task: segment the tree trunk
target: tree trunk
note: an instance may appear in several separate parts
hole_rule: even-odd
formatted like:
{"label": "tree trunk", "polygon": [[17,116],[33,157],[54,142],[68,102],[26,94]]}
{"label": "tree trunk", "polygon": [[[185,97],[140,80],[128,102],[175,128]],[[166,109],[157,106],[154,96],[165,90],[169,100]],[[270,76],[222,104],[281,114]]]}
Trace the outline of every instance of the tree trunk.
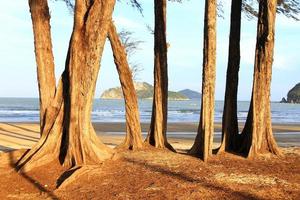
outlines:
{"label": "tree trunk", "polygon": [[45,121],[42,137],[37,144],[18,161],[18,168],[26,171],[38,166],[46,164],[56,159],[58,159],[62,165],[68,168],[73,166],[94,163],[99,163],[111,156],[112,151],[100,142],[91,124],[91,117],[92,103],[98,74],[100,66],[100,62],[111,19],[113,9],[115,2],[114,0],[99,0],[82,2],[78,0],[75,4],[74,26],[66,61],[66,68],[58,85],[55,96],[46,112]]}
{"label": "tree trunk", "polygon": [[198,156],[206,162],[208,158],[212,153],[213,138],[214,128],[214,93],[215,93],[216,53],[216,0],[206,0],[205,5],[204,35],[203,58],[202,93],[201,108],[200,121],[196,138],[194,143],[192,147],[188,153]]}
{"label": "tree trunk", "polygon": [[241,144],[241,153],[244,153],[248,157],[255,157],[260,154],[269,152],[276,155],[281,154],[273,136],[271,120],[270,101],[270,90],[272,71],[274,45],[275,23],[276,10],[277,0],[266,0],[264,1],[260,1],[259,5],[259,9],[257,31],[257,39],[255,55],[254,75],[252,95],[250,107],[247,118],[246,124],[242,134],[244,140]]}
{"label": "tree trunk", "polygon": [[55,89],[56,84],[54,70],[54,59],[52,49],[51,35],[50,26],[50,17],[48,5],[47,1],[43,0],[29,0],[29,4],[34,32],[35,48],[35,55],[36,59],[38,80],[39,90],[40,112],[40,126],[41,134],[44,124],[44,120],[46,109],[50,104],[55,94]]}
{"label": "tree trunk", "polygon": [[230,37],[229,42],[229,51],[227,71],[226,84],[225,98],[223,114],[222,127],[222,140],[220,148],[218,150],[218,154],[225,151],[229,152],[234,150],[235,141],[238,136],[239,132],[238,124],[237,111],[237,103],[238,83],[238,79],[240,64],[240,42],[241,22],[242,0],[232,0],[231,11]]}
{"label": "tree trunk", "polygon": [[173,151],[175,151],[173,147],[168,143],[166,134],[167,128],[167,122],[168,100],[168,78],[167,53],[166,30],[166,0],[154,0],[155,12],[155,19],[154,42],[154,88],[153,101],[151,122],[147,137],[146,142],[153,146],[157,148],[167,148]]}
{"label": "tree trunk", "polygon": [[139,113],[137,96],[134,85],[129,65],[127,61],[127,57],[126,53],[125,48],[122,43],[116,30],[114,23],[112,22],[109,29],[108,36],[112,49],[114,57],[114,61],[118,72],[121,86],[125,102],[126,118],[126,135],[125,140],[120,147],[124,147],[128,149],[133,149],[142,148],[143,145],[141,133],[140,118]]}

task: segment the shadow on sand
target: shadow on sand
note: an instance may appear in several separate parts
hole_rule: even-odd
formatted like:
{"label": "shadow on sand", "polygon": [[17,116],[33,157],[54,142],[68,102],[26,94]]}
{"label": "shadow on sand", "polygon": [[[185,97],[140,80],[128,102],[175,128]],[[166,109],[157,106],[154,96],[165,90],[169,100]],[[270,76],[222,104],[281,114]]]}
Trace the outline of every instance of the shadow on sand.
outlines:
{"label": "shadow on sand", "polygon": [[20,130],[20,132],[18,131],[14,131],[14,132],[10,130],[5,129],[2,127],[0,127],[0,131],[2,131],[2,133],[0,133],[2,135],[10,137],[14,137],[20,139],[29,140],[27,141],[37,142],[39,138],[39,135],[35,136],[31,136],[26,134],[19,133],[23,131],[34,133],[37,134],[39,134],[39,132],[26,128],[13,124],[7,123],[2,123],[4,124]]}
{"label": "shadow on sand", "polygon": [[9,152],[15,150],[13,148],[0,145],[0,153],[1,151],[4,152]]}
{"label": "shadow on sand", "polygon": [[34,133],[38,133],[38,134],[41,132],[37,131],[27,128],[25,128],[21,126],[15,125],[17,124],[7,123],[3,123],[5,124],[12,127],[20,129],[24,131],[26,131]]}
{"label": "shadow on sand", "polygon": [[5,130],[7,129],[0,128],[0,131],[2,131],[0,134],[1,135],[11,137],[20,139],[25,140],[31,141],[33,142],[37,142],[39,138],[35,137],[33,137],[25,135],[18,133],[16,133],[11,131]]}
{"label": "shadow on sand", "polygon": [[54,200],[58,200],[59,198],[51,191],[50,191],[46,188],[40,183],[36,180],[31,177],[27,174],[23,172],[17,170],[16,165],[16,161],[13,159],[15,158],[14,153],[17,151],[9,151],[7,153],[9,157],[10,165],[15,171],[16,172],[21,176],[29,183],[31,184],[40,191],[40,192],[45,194],[50,198]]}
{"label": "shadow on sand", "polygon": [[187,182],[191,183],[196,184],[207,189],[218,191],[222,193],[229,194],[231,199],[261,199],[261,198],[252,194],[248,193],[244,191],[236,191],[222,185],[216,184],[215,182],[211,182],[204,179],[197,178],[191,177],[182,173],[176,172],[171,171],[171,170],[158,165],[150,164],[142,161],[134,160],[136,159],[125,158],[126,161],[140,166],[147,170],[154,172],[157,172],[164,176],[169,176],[176,179]]}

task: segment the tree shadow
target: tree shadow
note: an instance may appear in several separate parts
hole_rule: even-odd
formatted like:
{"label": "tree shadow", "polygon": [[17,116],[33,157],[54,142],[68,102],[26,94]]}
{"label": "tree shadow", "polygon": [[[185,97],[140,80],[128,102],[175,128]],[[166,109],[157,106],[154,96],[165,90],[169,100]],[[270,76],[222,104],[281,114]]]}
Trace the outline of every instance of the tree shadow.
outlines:
{"label": "tree shadow", "polygon": [[[228,150],[221,153],[219,153],[218,154],[219,148],[214,148],[212,151],[212,155],[218,157],[221,155],[227,155],[225,154],[229,155],[236,156],[240,158],[245,158],[245,159],[247,158],[247,154],[243,153],[244,152],[228,151]],[[189,151],[191,149],[182,149],[184,148],[177,150],[177,154],[178,153],[182,155],[191,156],[189,157],[199,158],[200,160],[201,155],[194,154],[190,154]]]}
{"label": "tree shadow", "polygon": [[13,155],[15,151],[11,151],[9,152],[8,152],[10,164],[10,168],[11,167],[28,182],[38,189],[39,191],[44,193],[48,195],[48,197],[54,200],[58,200],[59,198],[51,191],[46,188],[40,183],[39,182],[28,175],[26,173],[18,171],[16,164],[16,162],[14,160],[14,155]]}
{"label": "tree shadow", "polygon": [[189,176],[183,173],[178,172],[174,172],[168,169],[158,165],[151,164],[133,159],[128,158],[124,158],[124,160],[131,163],[136,164],[146,169],[153,172],[157,172],[165,176],[169,176],[176,179],[187,182],[191,183],[198,184],[203,187],[208,189],[215,190],[228,194],[230,194],[235,200],[235,198],[244,199],[261,199],[261,198],[253,194],[247,193],[249,192],[240,191],[236,191],[228,187],[223,186],[225,185],[220,185],[216,183],[211,183],[207,181],[204,179],[200,179],[192,177]]}
{"label": "tree shadow", "polygon": [[41,132],[37,131],[27,128],[25,128],[21,126],[15,125],[17,124],[7,123],[3,123],[9,126],[11,126],[22,130],[34,133],[38,133],[38,134]]}
{"label": "tree shadow", "polygon": [[[4,132],[0,133],[0,135],[11,137],[20,139],[25,140],[31,141],[33,142],[37,142],[38,140],[38,138],[33,137],[17,133],[6,130],[0,127],[0,131],[2,131]],[[7,133],[2,133],[5,132]]]}
{"label": "tree shadow", "polygon": [[[28,135],[15,132],[5,129],[1,127],[0,126],[0,131],[1,131],[9,133],[20,136],[21,137],[30,138],[28,139],[37,140],[40,138],[38,137],[36,137]],[[28,132],[33,132],[31,131],[30,131]],[[23,130],[22,128],[21,130]]]}
{"label": "tree shadow", "polygon": [[0,153],[1,151],[4,152],[9,152],[15,149],[13,149],[13,148],[5,146],[0,145]]}
{"label": "tree shadow", "polygon": [[17,145],[19,147],[24,148],[22,147],[28,148],[26,147],[31,148],[31,146],[26,144],[19,143],[4,139],[3,137],[1,140],[1,142],[8,142],[6,143]]}
{"label": "tree shadow", "polygon": [[[108,146],[114,146],[114,147],[117,147],[119,144],[115,143],[106,142],[104,144]],[[121,143],[120,144],[121,144]]]}
{"label": "tree shadow", "polygon": [[201,155],[195,154],[193,154],[189,153],[189,150],[191,149],[180,149],[180,151],[177,151],[178,154],[188,156],[199,159],[202,161],[204,161],[201,159]]}
{"label": "tree shadow", "polygon": [[60,176],[56,182],[56,188],[58,188],[69,178],[78,170],[82,167],[80,165],[79,167],[75,167],[70,169],[66,171]]}

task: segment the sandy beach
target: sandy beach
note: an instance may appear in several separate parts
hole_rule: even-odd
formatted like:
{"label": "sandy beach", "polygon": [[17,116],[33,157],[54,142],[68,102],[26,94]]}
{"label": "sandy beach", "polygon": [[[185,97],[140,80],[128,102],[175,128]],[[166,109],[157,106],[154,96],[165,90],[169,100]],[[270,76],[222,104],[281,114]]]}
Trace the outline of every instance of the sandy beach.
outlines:
{"label": "sandy beach", "polygon": [[[300,127],[293,125],[273,125],[274,134],[279,146],[289,148],[282,148],[283,157],[279,159],[275,157],[264,157],[254,160],[250,160],[231,154],[217,155],[212,157],[208,164],[198,159],[187,155],[185,150],[189,149],[193,143],[195,135],[196,124],[178,123],[169,125],[168,139],[178,153],[174,153],[166,150],[147,148],[135,151],[121,151],[117,149],[114,157],[99,165],[87,166],[75,172],[72,176],[76,177],[73,182],[68,182],[58,185],[58,181],[65,175],[65,169],[55,160],[45,167],[41,167],[26,173],[16,171],[15,166],[16,161],[21,157],[25,149],[31,148],[39,139],[39,123],[0,123],[0,150],[8,153],[0,153],[0,199],[137,199],[288,199],[299,199],[300,183],[300,166]],[[124,140],[124,123],[95,123],[94,126],[102,142],[113,148]],[[216,124],[216,130],[214,146],[217,147],[220,140],[220,124]],[[143,124],[143,136],[145,137],[148,124]],[[15,149],[22,149],[18,151],[9,151]]]}
{"label": "sandy beach", "polygon": [[[39,124],[35,123],[0,123],[0,151],[8,151],[14,149],[26,149],[30,148],[38,141],[39,137]],[[182,150],[189,149],[193,143],[197,128],[197,123],[168,123],[168,137],[171,144],[178,150]],[[123,141],[124,137],[125,123],[94,123],[94,127],[101,140],[107,145],[111,147],[115,147]],[[278,143],[282,147],[287,147],[300,146],[300,126],[296,125],[282,124],[274,124],[273,129],[275,137]],[[215,126],[215,136],[214,145],[216,148],[219,144],[221,136],[220,134],[221,128],[221,124],[217,123]],[[149,124],[145,123],[142,123],[142,129],[144,138],[145,137]],[[240,128],[242,128],[243,124],[240,124]]]}

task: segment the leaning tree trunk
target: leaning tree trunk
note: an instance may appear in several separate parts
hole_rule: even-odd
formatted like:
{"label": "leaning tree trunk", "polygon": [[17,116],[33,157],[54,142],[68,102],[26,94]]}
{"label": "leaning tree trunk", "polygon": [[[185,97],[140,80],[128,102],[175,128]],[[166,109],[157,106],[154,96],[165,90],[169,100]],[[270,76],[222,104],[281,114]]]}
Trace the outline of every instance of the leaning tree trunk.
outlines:
{"label": "leaning tree trunk", "polygon": [[257,39],[255,55],[254,75],[252,95],[250,107],[245,127],[242,134],[244,140],[241,144],[241,153],[244,153],[248,157],[254,157],[260,154],[269,152],[276,155],[281,154],[273,136],[271,120],[270,101],[270,87],[271,81],[274,45],[275,25],[276,8],[277,2],[276,0],[266,0],[264,1],[260,1],[259,5],[259,9],[257,31]]}
{"label": "leaning tree trunk", "polygon": [[129,65],[127,59],[125,48],[122,43],[116,30],[115,26],[113,22],[111,23],[108,34],[114,57],[114,61],[118,72],[122,90],[125,102],[126,118],[126,134],[125,141],[119,147],[124,147],[128,149],[133,149],[142,148],[143,144],[142,140],[141,131],[140,118],[139,113],[137,96],[134,85]]}
{"label": "leaning tree trunk", "polygon": [[[111,157],[112,151],[99,141],[91,123],[91,112],[96,82],[100,66],[100,62],[111,19],[113,9],[115,2],[114,0],[98,0],[82,2],[78,0],[75,4],[74,25],[66,62],[66,67],[56,90],[55,96],[46,112],[45,121],[42,137],[37,144],[18,161],[17,167],[23,170],[29,170],[35,167],[46,164],[56,159],[64,166],[68,168],[73,166],[94,163],[99,163],[105,159]],[[37,31],[34,26],[34,32]]]}
{"label": "leaning tree trunk", "polygon": [[166,0],[154,0],[155,11],[155,15],[154,46],[154,92],[153,99],[152,114],[150,126],[146,140],[146,142],[153,146],[157,148],[167,148],[173,151],[175,151],[173,147],[168,143],[166,134],[167,130],[167,122],[168,100],[168,81],[167,58],[167,53],[166,30]]}
{"label": "leaning tree trunk", "polygon": [[51,35],[50,26],[50,17],[48,5],[47,1],[43,0],[29,0],[30,9],[33,27],[34,31],[35,47],[35,54],[37,66],[37,70],[39,90],[40,112],[40,128],[41,134],[45,122],[44,120],[46,109],[49,105],[55,94],[55,89],[56,84],[54,70],[54,59],[52,49]]}
{"label": "leaning tree trunk", "polygon": [[239,133],[237,113],[237,103],[238,83],[238,79],[240,64],[240,42],[241,22],[242,0],[232,0],[231,11],[230,39],[229,42],[229,51],[227,71],[226,84],[225,98],[223,114],[222,127],[222,140],[220,148],[218,150],[218,154],[225,151],[229,152],[234,150],[234,145]]}
{"label": "leaning tree trunk", "polygon": [[198,126],[198,132],[194,143],[192,147],[189,151],[189,153],[198,156],[206,162],[208,158],[212,153],[213,138],[214,128],[214,98],[215,88],[216,48],[216,0],[206,0],[205,5],[204,37],[203,58],[202,92],[201,109],[199,128]]}

